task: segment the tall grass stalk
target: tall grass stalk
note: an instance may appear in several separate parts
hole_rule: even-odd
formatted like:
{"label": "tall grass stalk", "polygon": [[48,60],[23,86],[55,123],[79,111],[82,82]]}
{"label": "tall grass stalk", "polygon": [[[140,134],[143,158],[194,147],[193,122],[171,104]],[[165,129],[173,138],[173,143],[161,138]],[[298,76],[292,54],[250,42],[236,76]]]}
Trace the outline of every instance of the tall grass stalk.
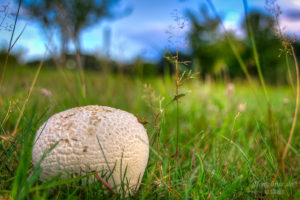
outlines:
{"label": "tall grass stalk", "polygon": [[[278,145],[278,143],[277,139],[278,135],[276,132],[277,128],[276,121],[275,121],[273,113],[272,108],[267,90],[265,84],[264,78],[262,73],[261,66],[257,49],[256,47],[255,38],[254,36],[252,27],[251,22],[248,16],[248,5],[247,0],[243,0],[244,10],[246,22],[249,38],[251,42],[252,49],[253,55],[255,62],[259,78],[260,82],[260,83],[263,89],[264,96],[267,106],[269,126],[269,132],[272,133],[273,137],[273,143],[274,141],[275,145]],[[280,151],[280,147],[279,145],[279,149]]]}
{"label": "tall grass stalk", "polygon": [[246,78],[250,85],[256,97],[258,97],[258,93],[257,95],[254,85],[254,84],[246,66],[246,65],[243,60],[234,43],[231,39],[224,24],[215,7],[212,1],[210,0],[206,0],[209,6],[219,22],[220,23],[225,34],[225,37],[228,42],[231,49],[239,64],[242,70],[246,77]]}
{"label": "tall grass stalk", "polygon": [[15,41],[14,43],[13,41],[14,35],[17,23],[20,10],[22,2],[22,0],[19,0],[18,7],[18,9],[15,17],[13,29],[11,35],[8,49],[6,55],[3,67],[3,70],[1,75],[0,84],[0,89],[1,89],[5,75],[8,62],[8,58],[12,49],[12,48],[18,40],[23,33],[25,29],[26,25],[23,29]]}
{"label": "tall grass stalk", "polygon": [[34,88],[38,77],[48,51],[49,45],[51,44],[53,36],[55,30],[55,26],[51,34],[47,44],[46,47],[44,54],[40,62],[37,70],[34,77],[30,88],[26,99],[25,100],[22,106],[20,113],[18,117],[15,125],[14,130],[11,136],[13,136],[17,133],[18,127],[24,112],[27,104]]}
{"label": "tall grass stalk", "polygon": [[[296,99],[294,112],[292,124],[291,128],[289,132],[288,141],[287,141],[281,156],[280,164],[281,168],[281,172],[283,176],[284,179],[285,177],[285,160],[288,151],[291,146],[291,142],[294,134],[297,121],[299,107],[300,85],[299,68],[296,55],[295,54],[294,49],[292,45],[290,45],[291,50],[294,61],[296,73],[296,82],[297,80],[296,87]],[[272,184],[273,186],[278,177],[280,170],[280,168],[278,168],[272,180]]]}
{"label": "tall grass stalk", "polygon": [[288,140],[285,146],[284,150],[282,154],[281,162],[282,170],[283,175],[285,175],[285,159],[291,142],[295,131],[295,128],[297,120],[299,106],[300,84],[299,72],[299,68],[296,56],[294,50],[293,46],[291,45],[292,56],[293,56],[295,66],[297,82],[297,90],[296,88],[297,93],[296,98],[295,107],[293,119],[292,125],[290,130]]}
{"label": "tall grass stalk", "polygon": [[243,0],[244,10],[247,27],[248,32],[252,47],[254,59],[256,64],[257,70],[261,84],[263,88],[264,94],[265,99],[268,105],[268,107],[270,107],[270,103],[267,91],[265,84],[264,78],[262,73],[261,68],[259,57],[257,50],[255,41],[253,31],[250,20],[249,21],[248,12],[248,7],[247,0]]}
{"label": "tall grass stalk", "polygon": [[[179,100],[180,99],[176,98],[176,152],[170,157],[172,157],[176,156],[179,150],[179,132],[180,128],[179,111]],[[179,51],[177,46],[176,51],[175,68],[176,72],[175,77],[176,85],[176,96],[180,95],[179,94],[179,72],[178,65]]]}

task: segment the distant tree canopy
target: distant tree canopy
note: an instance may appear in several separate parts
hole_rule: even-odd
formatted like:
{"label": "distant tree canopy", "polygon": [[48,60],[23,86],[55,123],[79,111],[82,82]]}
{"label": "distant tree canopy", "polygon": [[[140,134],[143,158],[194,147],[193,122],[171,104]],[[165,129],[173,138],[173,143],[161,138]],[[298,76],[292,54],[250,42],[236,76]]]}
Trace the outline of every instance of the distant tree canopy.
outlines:
{"label": "distant tree canopy", "polygon": [[[243,73],[229,45],[225,35],[231,39],[243,59],[250,74],[257,76],[257,72],[253,54],[253,48],[250,41],[247,28],[246,19],[244,19],[240,27],[244,35],[243,37],[237,36],[234,32],[228,31],[226,33],[222,30],[221,25],[218,19],[209,15],[206,7],[200,7],[200,15],[188,11],[188,15],[191,22],[191,31],[189,35],[189,39],[192,52],[191,56],[196,70],[200,71],[203,76],[210,74],[215,76],[224,73],[234,78],[242,75]],[[275,25],[273,19],[269,16],[261,12],[253,11],[248,14],[248,20],[253,30],[253,33],[264,77],[272,82],[275,80],[280,82],[284,81],[286,77],[282,73],[287,70],[285,69],[281,58],[279,58],[281,43],[274,33],[274,29]]]}
{"label": "distant tree canopy", "polygon": [[25,8],[27,12],[45,28],[47,29],[52,28],[55,26],[57,27],[60,33],[61,51],[61,55],[64,56],[67,54],[69,41],[73,41],[77,49],[80,50],[80,35],[83,30],[88,27],[92,26],[96,24],[101,20],[105,18],[110,18],[110,19],[122,16],[129,13],[130,9],[125,9],[116,14],[115,8],[120,2],[120,0],[24,0],[22,4]]}

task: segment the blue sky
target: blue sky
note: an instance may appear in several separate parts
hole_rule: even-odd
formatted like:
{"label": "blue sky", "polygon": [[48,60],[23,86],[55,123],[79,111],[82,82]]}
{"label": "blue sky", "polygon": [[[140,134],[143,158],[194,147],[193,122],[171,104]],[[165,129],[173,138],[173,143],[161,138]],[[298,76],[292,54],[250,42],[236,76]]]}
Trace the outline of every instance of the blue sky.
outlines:
{"label": "blue sky", "polygon": [[[174,22],[170,14],[175,8],[184,14],[186,10],[190,10],[197,12],[200,5],[207,2],[203,0],[123,0],[120,6],[123,7],[129,6],[133,9],[132,13],[126,17],[113,21],[103,21],[85,30],[81,36],[82,48],[84,52],[102,56],[105,49],[103,42],[103,32],[104,28],[110,27],[112,35],[110,52],[111,58],[121,61],[129,61],[138,57],[142,57],[147,60],[156,60],[164,51],[168,44],[166,31],[169,25]],[[27,25],[24,33],[14,49],[15,52],[24,51],[24,60],[30,60],[40,58],[45,50],[45,45],[47,41],[41,28],[34,21],[22,19],[18,22],[17,33],[21,30],[26,23]],[[239,23],[243,17],[243,7],[242,0],[213,0],[217,9],[224,17],[224,24],[228,29],[232,29],[239,33]],[[277,0],[283,11],[281,19],[281,25],[286,27],[285,30],[300,35],[300,0]],[[248,0],[249,8],[264,10],[265,0]],[[7,47],[10,35],[10,31],[0,30],[0,45]],[[10,11],[15,13],[16,6],[12,0],[2,0],[1,6],[10,1]],[[55,38],[53,43],[58,44],[57,38]]]}

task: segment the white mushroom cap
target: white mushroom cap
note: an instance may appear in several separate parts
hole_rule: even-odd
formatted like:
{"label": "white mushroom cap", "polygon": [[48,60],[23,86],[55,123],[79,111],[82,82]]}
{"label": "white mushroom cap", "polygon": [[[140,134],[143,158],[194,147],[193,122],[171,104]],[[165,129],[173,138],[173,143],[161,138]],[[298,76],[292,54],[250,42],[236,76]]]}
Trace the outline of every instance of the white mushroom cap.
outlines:
{"label": "white mushroom cap", "polygon": [[[41,164],[43,171],[40,177],[42,181],[46,180],[61,173],[63,178],[67,178],[69,174],[78,175],[83,173],[83,171],[88,172],[96,171],[100,174],[103,172],[109,174],[113,171],[112,175],[108,180],[108,184],[112,187],[116,186],[118,190],[122,180],[123,180],[126,188],[127,180],[129,183],[130,191],[139,187],[142,178],[147,164],[149,153],[149,146],[148,137],[145,128],[138,121],[134,115],[124,111],[104,106],[86,106],[71,109],[58,113],[49,118],[38,130],[35,139],[32,155],[33,164],[36,165],[41,159],[44,153],[59,141],[56,147],[48,154]],[[125,180],[120,178],[125,175]]]}

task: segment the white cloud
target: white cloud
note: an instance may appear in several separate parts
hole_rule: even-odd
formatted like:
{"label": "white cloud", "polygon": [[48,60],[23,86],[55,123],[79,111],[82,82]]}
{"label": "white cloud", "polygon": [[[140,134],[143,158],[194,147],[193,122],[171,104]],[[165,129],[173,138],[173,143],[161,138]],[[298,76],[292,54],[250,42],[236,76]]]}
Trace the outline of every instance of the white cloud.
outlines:
{"label": "white cloud", "polygon": [[300,0],[278,0],[278,2],[277,2],[280,7],[282,11],[282,13],[280,17],[280,26],[283,30],[285,32],[289,34],[297,34],[299,37],[300,35],[300,19],[289,17],[288,12],[294,11],[293,12],[298,10],[300,13]]}
{"label": "white cloud", "polygon": [[296,7],[300,8],[300,1],[298,0],[278,0],[277,2],[278,4],[283,10],[286,9],[296,8]]}
{"label": "white cloud", "polygon": [[300,20],[292,20],[287,17],[283,16],[280,19],[280,24],[281,28],[285,31],[283,32],[290,33],[300,35]]}

